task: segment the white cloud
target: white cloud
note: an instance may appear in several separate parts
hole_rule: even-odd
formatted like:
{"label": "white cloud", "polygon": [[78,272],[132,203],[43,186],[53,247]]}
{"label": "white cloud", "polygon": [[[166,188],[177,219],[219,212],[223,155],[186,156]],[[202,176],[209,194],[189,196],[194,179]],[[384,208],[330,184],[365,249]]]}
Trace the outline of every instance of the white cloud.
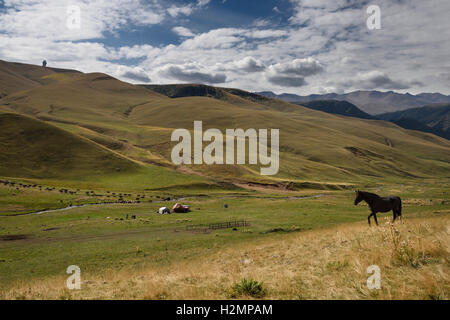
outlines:
{"label": "white cloud", "polygon": [[360,86],[365,89],[391,89],[398,90],[409,89],[411,85],[409,82],[400,80],[394,80],[389,77],[386,73],[376,70],[365,73],[359,73],[356,78],[356,83]]}
{"label": "white cloud", "polygon": [[267,80],[271,83],[278,86],[293,87],[301,87],[307,84],[305,78],[322,72],[324,71],[324,66],[317,60],[313,58],[309,57],[302,59],[294,59],[293,61],[282,63],[280,63],[269,66],[265,75]]}
{"label": "white cloud", "polygon": [[324,70],[324,66],[317,60],[311,57],[301,59],[295,59],[292,61],[284,63],[280,63],[270,66],[271,72],[278,73],[286,75],[299,76],[308,76],[316,74],[321,72]]}
{"label": "white cloud", "polygon": [[242,73],[252,73],[264,71],[266,67],[262,61],[250,56],[247,56],[239,60],[235,60],[224,63],[220,63],[216,64],[215,68],[220,71],[226,71]]}
{"label": "white cloud", "polygon": [[132,81],[132,82],[143,83],[147,83],[151,82],[151,80],[147,73],[141,68],[139,67],[135,67],[119,66],[116,71],[115,74],[122,78],[126,78]]}
{"label": "white cloud", "polygon": [[195,83],[204,83],[213,84],[224,83],[226,80],[226,75],[222,73],[212,73],[202,66],[197,63],[188,63],[180,65],[170,64],[165,65],[159,69],[158,73],[166,77],[184,82]]}
{"label": "white cloud", "polygon": [[[81,40],[103,38],[106,31],[114,32],[129,23],[138,25],[155,24],[159,23],[164,19],[165,11],[155,2],[144,2],[129,0],[109,0],[64,2],[59,0],[44,0],[40,1],[26,0],[4,0],[6,11],[0,15],[0,31],[14,37],[29,37],[50,39],[54,41],[67,40]],[[68,28],[68,21],[73,21],[74,13],[68,11],[69,5],[79,7],[79,28]]]}
{"label": "white cloud", "polygon": [[210,3],[211,0],[198,0],[197,3],[197,5],[201,7],[204,6],[205,6]]}
{"label": "white cloud", "polygon": [[273,37],[278,38],[286,35],[289,33],[285,30],[278,30],[265,29],[261,30],[254,30],[250,32],[248,36],[251,38],[260,38],[258,39],[271,38]]}
{"label": "white cloud", "polygon": [[236,69],[251,73],[254,72],[258,72],[262,71],[266,68],[264,64],[259,60],[249,56],[248,56],[240,60],[235,62],[234,64],[236,68]]}
{"label": "white cloud", "polygon": [[131,47],[123,46],[125,47],[120,47],[119,50],[112,50],[112,48],[109,52],[109,58],[112,59],[119,59],[123,58],[128,59],[132,59],[145,57],[152,53],[153,52],[158,51],[160,50],[149,45],[135,45]]}
{"label": "white cloud", "polygon": [[182,37],[192,37],[196,35],[189,29],[184,27],[178,26],[177,27],[173,27],[172,30],[173,32]]}
{"label": "white cloud", "polygon": [[173,5],[167,9],[167,10],[169,14],[172,18],[175,18],[181,15],[189,16],[190,15],[195,11],[193,10],[199,9],[209,4],[210,0],[198,0],[196,4],[190,4],[182,6],[179,6]]}
{"label": "white cloud", "polygon": [[95,60],[109,56],[109,52],[102,44],[91,42],[79,42],[75,43],[68,41],[61,41],[56,43],[48,39],[39,39],[32,37],[11,37],[0,34],[0,42],[2,45],[0,48],[0,56],[4,59],[12,61],[17,61],[37,63],[45,58],[50,62],[70,63],[81,66],[81,61],[86,60]]}
{"label": "white cloud", "polygon": [[[450,84],[436,80],[433,76],[450,63],[445,57],[450,50],[450,44],[447,40],[450,36],[450,28],[446,13],[450,11],[450,1],[436,0],[432,3],[418,0],[400,1],[379,0],[375,3],[381,7],[381,30],[368,30],[366,26],[367,13],[365,8],[374,1],[360,0],[338,0],[334,1],[318,0],[292,0],[296,9],[290,20],[293,28],[299,28],[299,32],[289,35],[290,42],[302,42],[306,45],[300,48],[303,54],[315,57],[327,65],[326,82],[336,87],[336,91],[350,91],[364,88],[418,92],[425,90],[447,92]],[[326,87],[325,82],[318,77],[312,80],[302,93],[313,93]]]}
{"label": "white cloud", "polygon": [[174,6],[176,5],[172,6],[167,10],[171,17],[175,18],[182,14],[185,15],[189,15],[193,12],[194,8],[192,5],[182,6]]}

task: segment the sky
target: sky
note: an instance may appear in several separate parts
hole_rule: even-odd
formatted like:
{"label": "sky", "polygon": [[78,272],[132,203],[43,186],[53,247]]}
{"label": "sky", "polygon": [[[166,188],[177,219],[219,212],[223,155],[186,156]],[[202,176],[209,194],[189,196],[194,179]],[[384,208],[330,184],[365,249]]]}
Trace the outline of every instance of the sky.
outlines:
{"label": "sky", "polygon": [[[51,67],[76,69],[85,72],[103,72],[127,82],[163,84],[174,83],[203,83],[217,86],[238,88],[250,91],[272,91],[276,93],[294,93],[299,95],[348,92],[358,90],[394,91],[404,93],[439,92],[450,95],[450,0],[212,0],[182,1],[178,0],[0,0],[0,60],[39,64],[45,59]],[[373,12],[366,12],[371,4],[380,7],[380,29],[367,28],[367,20],[373,19]]]}

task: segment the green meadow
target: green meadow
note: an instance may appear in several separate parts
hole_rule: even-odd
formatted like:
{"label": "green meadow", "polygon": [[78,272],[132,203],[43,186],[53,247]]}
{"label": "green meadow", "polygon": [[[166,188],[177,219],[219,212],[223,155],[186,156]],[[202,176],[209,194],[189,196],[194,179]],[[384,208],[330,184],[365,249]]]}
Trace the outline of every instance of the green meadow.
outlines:
{"label": "green meadow", "polygon": [[[210,190],[195,194],[148,192],[140,204],[111,204],[91,205],[59,211],[13,216],[20,205],[27,209],[19,213],[31,212],[51,208],[51,204],[57,203],[56,207],[66,207],[68,203],[77,204],[97,203],[109,199],[104,196],[93,196],[77,202],[77,195],[65,196],[56,191],[18,190],[3,185],[0,189],[1,212],[0,223],[0,283],[6,288],[18,282],[64,274],[68,265],[79,265],[84,273],[99,275],[131,267],[138,269],[176,263],[188,259],[197,259],[240,243],[250,242],[259,239],[266,241],[293,233],[300,233],[313,229],[327,228],[337,224],[367,221],[368,208],[364,205],[353,206],[354,192],[347,191],[310,190],[294,194],[272,193],[262,193],[243,190],[234,190],[214,192]],[[449,214],[450,194],[448,193],[450,181],[442,181],[427,181],[422,184],[402,184],[383,186],[378,192],[382,194],[398,194],[404,199],[404,220],[424,217],[445,216]],[[198,232],[192,231],[186,227],[246,219],[250,226]],[[162,197],[183,197],[180,202],[191,205],[192,213],[161,215],[155,212],[162,206],[171,206],[178,200],[162,201]],[[392,218],[391,212],[378,216]]]}

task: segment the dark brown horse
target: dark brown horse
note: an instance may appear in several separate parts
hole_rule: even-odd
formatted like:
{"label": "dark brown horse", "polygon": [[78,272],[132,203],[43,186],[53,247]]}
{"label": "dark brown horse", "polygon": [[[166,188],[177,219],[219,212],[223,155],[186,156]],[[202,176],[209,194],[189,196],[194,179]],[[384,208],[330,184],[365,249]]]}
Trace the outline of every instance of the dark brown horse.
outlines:
{"label": "dark brown horse", "polygon": [[369,205],[371,212],[368,217],[368,221],[369,225],[371,224],[370,219],[372,215],[377,225],[378,225],[376,213],[381,212],[386,212],[393,211],[393,223],[398,216],[401,220],[402,214],[402,206],[400,197],[395,196],[387,197],[381,197],[373,193],[366,192],[362,191],[356,191],[356,198],[353,204],[357,205],[363,200]]}

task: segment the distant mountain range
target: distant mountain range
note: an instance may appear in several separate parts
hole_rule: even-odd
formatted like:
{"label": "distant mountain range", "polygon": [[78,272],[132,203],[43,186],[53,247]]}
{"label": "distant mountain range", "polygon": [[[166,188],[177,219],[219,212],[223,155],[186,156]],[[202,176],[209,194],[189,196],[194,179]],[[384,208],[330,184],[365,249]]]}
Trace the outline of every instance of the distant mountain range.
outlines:
{"label": "distant mountain range", "polygon": [[422,93],[417,95],[413,95],[408,93],[402,94],[391,91],[387,92],[373,91],[356,91],[344,94],[338,94],[334,93],[319,95],[321,94],[316,94],[305,96],[284,93],[278,95],[270,91],[266,91],[257,93],[266,97],[279,99],[293,103],[302,103],[320,100],[344,100],[353,104],[363,111],[371,115],[375,115],[390,112],[400,111],[412,108],[421,107],[427,105],[438,103],[450,103],[450,96],[445,95],[438,93]]}
{"label": "distant mountain range", "polygon": [[405,129],[415,130],[434,134],[450,140],[450,104],[438,104],[389,113],[382,114],[374,116],[367,114],[351,103],[346,101],[332,100],[317,100],[298,104],[311,109],[322,111],[328,113],[365,119],[383,120],[392,122]]}
{"label": "distant mountain range", "polygon": [[364,112],[357,107],[353,104],[346,101],[332,100],[318,100],[314,101],[299,103],[297,104],[307,107],[311,109],[317,110],[329,113],[359,118],[366,119],[374,119],[374,117]]}
{"label": "distant mountain range", "polygon": [[445,104],[437,104],[395,112],[382,114],[377,116],[378,119],[385,120],[393,122],[402,127],[415,130],[430,132],[450,140],[450,103]]}

